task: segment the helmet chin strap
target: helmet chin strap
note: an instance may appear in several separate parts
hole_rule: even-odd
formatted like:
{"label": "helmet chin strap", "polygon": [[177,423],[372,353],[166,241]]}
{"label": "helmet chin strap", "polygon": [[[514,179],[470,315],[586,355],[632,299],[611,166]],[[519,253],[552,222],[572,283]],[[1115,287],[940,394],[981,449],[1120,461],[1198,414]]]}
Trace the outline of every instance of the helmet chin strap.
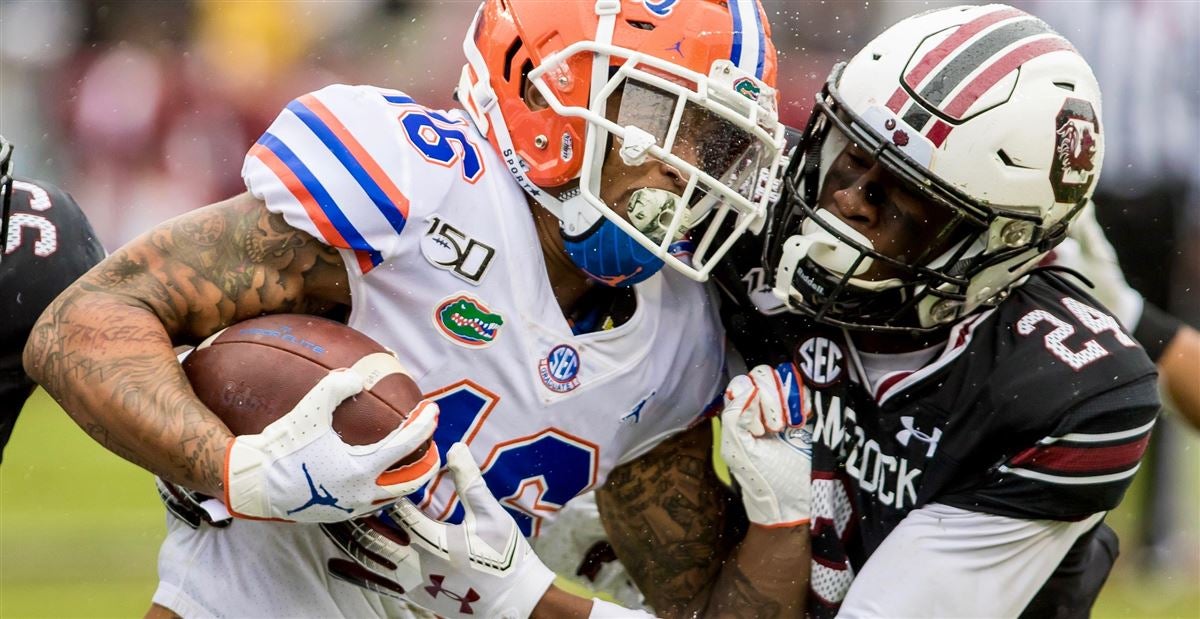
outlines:
{"label": "helmet chin strap", "polygon": [[[873,263],[873,258],[863,255],[853,247],[840,241],[834,234],[813,220],[817,217],[841,234],[866,247],[874,249],[869,239],[828,211],[818,210],[814,216],[805,220],[801,227],[801,234],[792,236],[784,243],[773,292],[779,300],[787,303],[792,292],[793,278],[805,258],[824,268],[840,279],[852,269],[855,276],[865,273]],[[858,288],[871,291],[879,291],[900,286],[904,281],[896,277],[880,281],[866,280],[852,276],[847,283]]]}

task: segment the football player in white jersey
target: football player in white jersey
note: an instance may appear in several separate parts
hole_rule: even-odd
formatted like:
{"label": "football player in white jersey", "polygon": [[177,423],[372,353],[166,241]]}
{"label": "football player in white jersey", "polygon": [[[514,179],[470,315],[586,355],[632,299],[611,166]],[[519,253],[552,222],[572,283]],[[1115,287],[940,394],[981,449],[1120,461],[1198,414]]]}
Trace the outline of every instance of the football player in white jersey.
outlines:
{"label": "football player in white jersey", "polygon": [[[375,478],[431,434],[443,456],[460,441],[482,468],[481,479],[526,536],[535,536],[568,499],[604,484],[611,470],[651,481],[665,464],[694,463],[693,476],[706,477],[711,435],[701,413],[721,394],[724,352],[719,318],[702,280],[740,234],[763,218],[766,197],[753,190],[779,166],[783,130],[776,116],[775,50],[758,0],[707,1],[639,0],[551,3],[528,0],[488,0],[477,15],[463,43],[467,59],[456,94],[464,110],[432,111],[398,91],[364,86],[333,86],[296,98],[246,156],[243,173],[249,192],[165,223],[119,250],[60,297],[41,318],[25,352],[25,365],[80,425],[107,448],[161,476],[167,494],[219,496],[238,519],[222,528],[221,502],[206,501],[206,511],[176,504],[160,556],[154,615],[371,616],[405,612],[390,589],[349,561],[316,523],[344,520],[348,513],[325,505],[296,511],[310,493],[301,465],[356,516],[402,494],[429,515],[456,523],[467,513],[436,459],[423,458],[406,470],[405,483],[381,487]],[[433,403],[368,453],[348,449],[324,424],[301,441],[275,441],[267,434],[234,437],[195,397],[172,355],[172,345],[193,344],[245,318],[284,311],[336,316],[394,350]],[[712,610],[790,577],[768,564],[722,569],[702,556],[667,557],[660,569],[672,579],[676,560],[707,570],[684,605]],[[362,388],[362,379],[349,370],[333,373],[277,424],[294,428]],[[448,574],[433,575],[417,589],[439,614],[471,613],[472,595]],[[724,510],[729,499],[691,484],[658,487],[684,505]],[[746,536],[740,557],[759,558],[757,547],[783,548],[804,538],[763,530]],[[709,531],[710,542],[733,545],[722,531]],[[542,572],[529,586],[545,590],[552,581]]]}

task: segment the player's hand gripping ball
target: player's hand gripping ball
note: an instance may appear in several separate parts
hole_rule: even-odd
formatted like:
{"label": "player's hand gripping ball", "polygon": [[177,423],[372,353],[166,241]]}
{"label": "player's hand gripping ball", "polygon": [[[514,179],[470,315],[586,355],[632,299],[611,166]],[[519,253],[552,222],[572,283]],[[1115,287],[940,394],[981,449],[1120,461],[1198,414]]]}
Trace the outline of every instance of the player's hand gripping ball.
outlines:
{"label": "player's hand gripping ball", "polygon": [[227,449],[225,471],[225,501],[233,515],[248,518],[314,522],[340,521],[365,514],[423,486],[439,469],[439,456],[431,438],[437,422],[437,404],[423,399],[419,388],[392,352],[360,332],[340,323],[309,315],[270,315],[235,324],[205,340],[182,364],[197,396],[227,425],[235,436]]}

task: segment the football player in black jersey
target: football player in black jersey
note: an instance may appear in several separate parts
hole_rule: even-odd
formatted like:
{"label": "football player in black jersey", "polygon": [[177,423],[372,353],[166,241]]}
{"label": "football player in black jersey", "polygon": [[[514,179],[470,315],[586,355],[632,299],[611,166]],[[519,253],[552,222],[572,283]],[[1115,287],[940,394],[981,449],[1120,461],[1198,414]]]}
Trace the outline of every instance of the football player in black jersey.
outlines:
{"label": "football player in black jersey", "polygon": [[22,351],[31,328],[46,306],[67,286],[99,261],[104,252],[89,223],[77,204],[68,194],[50,184],[12,176],[13,145],[0,136],[0,179],[2,195],[2,219],[0,223],[0,240],[5,244],[0,254],[0,456],[11,435],[17,416],[36,385],[22,368]]}
{"label": "football player in black jersey", "polygon": [[849,62],[833,69],[785,177],[783,202],[768,226],[760,279],[794,312],[762,321],[756,300],[740,283],[755,261],[725,274],[722,288],[734,297],[727,314],[730,336],[750,364],[793,362],[812,420],[812,564],[808,609],[814,616],[1086,616],[1116,556],[1116,538],[1101,520],[1120,500],[1133,477],[1159,410],[1154,366],[1131,336],[1068,276],[1037,267],[1090,197],[1101,168],[1104,140],[1098,87],[1089,67],[1068,42],[1038,20],[1014,8],[994,5],[937,10],[906,19],[876,38]]}

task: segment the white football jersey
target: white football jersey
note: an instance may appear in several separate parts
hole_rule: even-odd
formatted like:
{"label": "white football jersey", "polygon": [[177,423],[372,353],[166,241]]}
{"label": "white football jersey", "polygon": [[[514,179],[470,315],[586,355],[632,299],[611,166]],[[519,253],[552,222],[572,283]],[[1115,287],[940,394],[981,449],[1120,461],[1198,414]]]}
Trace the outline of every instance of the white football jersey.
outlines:
{"label": "white football jersey", "polygon": [[[629,461],[697,421],[723,390],[724,343],[715,301],[708,289],[668,269],[636,287],[637,309],[625,324],[576,336],[561,312],[550,284],[526,195],[463,113],[427,110],[399,91],[338,84],[291,102],[247,155],[243,173],[249,191],[293,226],[341,250],[349,272],[353,306],[349,324],[394,351],[429,397],[437,399],[441,412],[435,440],[443,453],[458,440],[468,444],[492,493],[510,510],[527,536],[535,536],[572,497],[600,486],[614,466]],[[172,523],[160,560],[160,594],[154,599],[178,612],[189,609],[200,614],[312,615],[335,607],[343,615],[379,614],[381,606],[361,589],[347,594],[345,605],[334,592],[350,586],[324,578],[325,561],[339,553],[315,526],[236,521],[226,529],[188,529]],[[445,470],[412,498],[431,516],[457,522],[462,515]],[[292,589],[321,585],[335,597],[316,604],[307,590],[303,606],[289,602]],[[226,581],[252,578],[258,601],[236,599]],[[300,545],[271,538],[282,528],[293,538],[306,528],[312,539]],[[180,570],[179,561],[195,562],[212,561],[208,570]]]}

